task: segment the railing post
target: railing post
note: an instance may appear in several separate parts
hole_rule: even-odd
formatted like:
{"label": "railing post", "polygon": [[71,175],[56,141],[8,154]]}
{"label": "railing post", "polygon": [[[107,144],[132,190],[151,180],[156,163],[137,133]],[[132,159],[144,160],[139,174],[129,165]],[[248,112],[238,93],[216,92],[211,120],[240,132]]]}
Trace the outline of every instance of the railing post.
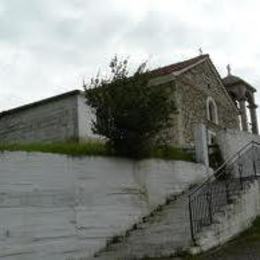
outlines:
{"label": "railing post", "polygon": [[212,193],[209,189],[206,194],[206,196],[208,204],[209,216],[210,224],[214,223],[213,222],[213,218],[212,205]]}
{"label": "railing post", "polygon": [[191,200],[191,196],[189,196],[189,211],[190,225],[190,229],[192,241],[195,243],[194,229],[193,220],[192,207],[191,202],[192,204]]}
{"label": "railing post", "polygon": [[253,161],[253,167],[254,173],[254,177],[257,178],[256,167],[256,163],[254,159]]}
{"label": "railing post", "polygon": [[257,178],[256,165],[256,146],[254,145],[253,147],[255,148],[251,150],[253,150],[253,168],[255,180]]}
{"label": "railing post", "polygon": [[241,163],[239,163],[239,178],[241,190],[243,190],[242,174],[242,168],[243,168]]}
{"label": "railing post", "polygon": [[227,204],[231,203],[230,202],[230,197],[229,186],[228,179],[225,179],[225,186],[226,196]]}

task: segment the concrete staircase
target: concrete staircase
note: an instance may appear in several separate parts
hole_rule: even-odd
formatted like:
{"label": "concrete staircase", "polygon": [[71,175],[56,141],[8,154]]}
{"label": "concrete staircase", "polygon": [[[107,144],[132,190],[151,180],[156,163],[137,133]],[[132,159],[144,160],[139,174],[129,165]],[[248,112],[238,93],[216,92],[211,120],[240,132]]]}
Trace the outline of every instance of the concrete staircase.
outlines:
{"label": "concrete staircase", "polygon": [[188,250],[191,254],[196,254],[221,245],[248,228],[259,213],[259,204],[260,196],[259,187],[257,179],[257,156],[260,156],[260,144],[252,142],[244,147],[236,154],[228,160],[216,171],[214,175],[200,185],[191,192],[188,192],[177,198],[170,198],[165,205],[160,206],[138,224],[136,224],[122,236],[115,237],[108,243],[106,247],[95,255],[95,259],[110,260],[114,259],[125,260],[175,256]]}
{"label": "concrete staircase", "polygon": [[[244,189],[240,191],[235,190],[230,197],[230,203],[222,207],[214,215],[213,224],[204,227],[195,237],[196,243],[194,244],[191,238],[188,199],[188,192],[182,194],[181,196],[169,198],[165,204],[160,206],[156,209],[148,216],[143,218],[141,222],[136,224],[123,235],[115,237],[108,242],[106,247],[97,253],[90,259],[107,260],[127,260],[177,256],[186,252],[191,254],[195,254],[206,251],[212,248],[223,244],[250,226],[255,217],[258,213],[258,198],[260,198],[258,181],[254,180],[246,183]],[[223,182],[215,180],[213,185],[224,188]]]}
{"label": "concrete staircase", "polygon": [[140,223],[135,225],[122,236],[116,237],[109,242],[105,248],[96,254],[94,259],[113,260],[142,259],[148,257],[169,257],[178,254],[183,248],[187,248],[191,246],[190,225],[189,221],[188,202],[187,194],[184,194],[176,198],[169,198],[165,205],[160,206],[148,216],[144,218]]}

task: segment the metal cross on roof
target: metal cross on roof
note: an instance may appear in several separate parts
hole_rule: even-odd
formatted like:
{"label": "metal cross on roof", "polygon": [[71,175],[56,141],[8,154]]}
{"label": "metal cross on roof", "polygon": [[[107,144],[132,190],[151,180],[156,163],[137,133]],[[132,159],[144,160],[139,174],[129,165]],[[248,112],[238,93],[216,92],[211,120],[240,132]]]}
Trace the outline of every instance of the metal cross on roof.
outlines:
{"label": "metal cross on roof", "polygon": [[228,75],[231,75],[231,67],[229,63],[227,66]]}

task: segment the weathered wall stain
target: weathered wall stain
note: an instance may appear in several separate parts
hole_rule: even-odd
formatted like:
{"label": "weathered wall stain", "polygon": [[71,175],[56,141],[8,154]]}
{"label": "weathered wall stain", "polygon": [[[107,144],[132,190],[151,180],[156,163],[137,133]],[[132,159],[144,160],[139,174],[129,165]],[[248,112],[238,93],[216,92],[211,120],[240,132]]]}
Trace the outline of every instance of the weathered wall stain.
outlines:
{"label": "weathered wall stain", "polygon": [[72,158],[66,156],[36,153],[9,152],[0,154],[0,258],[11,260],[23,259],[30,260],[52,259],[57,260],[73,257],[87,257],[105,246],[107,239],[126,230],[157,206],[165,202],[168,195],[177,194],[188,188],[191,183],[200,182],[205,176],[206,168],[202,165],[188,162],[155,160],[147,160],[136,163],[130,160],[96,157]]}

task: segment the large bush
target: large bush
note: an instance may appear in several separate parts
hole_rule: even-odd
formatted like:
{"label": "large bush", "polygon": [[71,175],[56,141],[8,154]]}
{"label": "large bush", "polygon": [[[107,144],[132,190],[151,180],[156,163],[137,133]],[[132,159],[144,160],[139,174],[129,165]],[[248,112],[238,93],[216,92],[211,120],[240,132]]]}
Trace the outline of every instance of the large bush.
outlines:
{"label": "large bush", "polygon": [[120,60],[115,56],[109,65],[111,72],[110,77],[102,78],[99,75],[92,79],[88,86],[85,86],[85,93],[88,105],[93,108],[97,118],[93,122],[93,129],[94,133],[105,136],[108,140],[108,146],[118,154],[125,156],[136,157],[146,156],[150,152],[153,142],[160,131],[171,126],[171,122],[170,118],[175,109],[175,107],[172,95],[174,88],[173,84],[165,86],[156,86],[148,83],[152,77],[152,73],[145,69],[147,64],[142,63],[131,76],[128,76],[128,59]]}

